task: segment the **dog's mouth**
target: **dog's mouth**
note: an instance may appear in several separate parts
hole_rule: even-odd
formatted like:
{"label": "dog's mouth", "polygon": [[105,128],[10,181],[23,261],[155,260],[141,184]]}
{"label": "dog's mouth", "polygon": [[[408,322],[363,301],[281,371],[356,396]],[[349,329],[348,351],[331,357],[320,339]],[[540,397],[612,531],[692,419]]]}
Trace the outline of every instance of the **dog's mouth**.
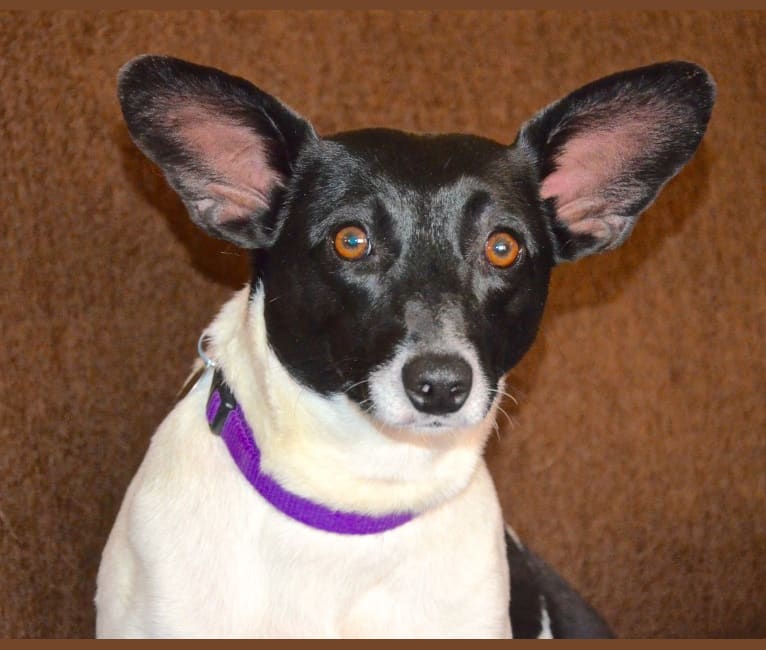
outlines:
{"label": "dog's mouth", "polygon": [[470,421],[459,423],[451,422],[448,420],[438,419],[434,419],[424,423],[410,426],[409,430],[425,435],[436,435],[447,434],[459,430],[470,428],[481,422],[470,422]]}
{"label": "dog's mouth", "polygon": [[374,425],[379,431],[396,436],[403,435],[408,436],[412,434],[426,438],[447,436],[475,428],[484,422],[492,410],[493,402],[488,398],[483,409],[471,409],[471,412],[462,413],[460,412],[441,416],[420,414],[413,409],[408,412],[392,418],[390,411],[370,407],[363,409],[365,413],[372,421]]}

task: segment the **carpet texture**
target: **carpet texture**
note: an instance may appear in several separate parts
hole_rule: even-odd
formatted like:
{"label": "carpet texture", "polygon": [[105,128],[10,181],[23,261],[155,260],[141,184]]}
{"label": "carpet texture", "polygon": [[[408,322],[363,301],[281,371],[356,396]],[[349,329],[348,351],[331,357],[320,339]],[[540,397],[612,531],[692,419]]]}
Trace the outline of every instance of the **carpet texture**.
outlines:
{"label": "carpet texture", "polygon": [[510,419],[486,450],[506,515],[526,540],[589,598],[622,636],[766,636],[766,374],[763,369],[766,292],[763,109],[765,98],[766,15],[759,13],[58,13],[0,14],[0,262],[3,371],[0,384],[0,636],[91,636],[95,625],[92,599],[99,556],[127,484],[190,366],[198,334],[247,274],[246,256],[197,232],[158,172],[129,142],[115,95],[115,73],[123,62],[142,52],[173,54],[246,76],[312,119],[321,134],[376,124],[421,131],[468,131],[510,143],[524,118],[570,89],[609,72],[676,57],[706,65],[719,83],[719,98],[703,147],[687,169],[667,187],[623,249],[557,269],[538,342],[509,378],[520,405],[504,404]]}

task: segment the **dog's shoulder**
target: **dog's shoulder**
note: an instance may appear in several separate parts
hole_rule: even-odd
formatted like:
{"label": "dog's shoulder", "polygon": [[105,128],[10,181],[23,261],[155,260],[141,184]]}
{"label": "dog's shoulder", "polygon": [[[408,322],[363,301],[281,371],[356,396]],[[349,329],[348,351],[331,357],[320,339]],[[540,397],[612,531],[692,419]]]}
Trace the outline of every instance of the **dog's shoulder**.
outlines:
{"label": "dog's shoulder", "polygon": [[205,417],[205,405],[210,382],[209,374],[200,379],[197,384],[171,409],[152,436],[146,455],[136,477],[141,484],[141,491],[149,493],[156,491],[174,490],[179,487],[178,482],[187,483],[195,477],[199,479],[218,458],[224,458],[220,443],[211,432]]}
{"label": "dog's shoulder", "polygon": [[[97,636],[173,636],[213,630],[222,612],[217,584],[227,584],[234,595],[240,587],[249,598],[253,590],[243,583],[242,568],[227,559],[227,554],[238,555],[248,542],[256,549],[259,545],[256,534],[265,511],[257,498],[239,484],[241,477],[231,470],[231,460],[222,441],[211,432],[204,415],[208,381],[202,381],[176,404],[154,433],[146,454],[127,491],[104,551],[99,571],[96,600],[99,612]],[[206,601],[212,593],[217,598],[213,604]]]}

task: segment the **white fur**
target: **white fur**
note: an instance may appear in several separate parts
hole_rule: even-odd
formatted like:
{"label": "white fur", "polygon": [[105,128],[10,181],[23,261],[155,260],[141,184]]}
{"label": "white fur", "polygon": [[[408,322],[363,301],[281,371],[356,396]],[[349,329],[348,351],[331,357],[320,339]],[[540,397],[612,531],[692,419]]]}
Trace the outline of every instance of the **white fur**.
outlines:
{"label": "white fur", "polygon": [[495,490],[481,455],[494,415],[494,409],[478,425],[438,435],[383,427],[343,396],[327,400],[297,383],[282,367],[267,344],[260,293],[250,303],[246,289],[226,304],[211,328],[211,356],[219,363],[255,432],[262,454],[262,467],[288,489],[330,506],[373,514],[408,509],[424,512],[410,523],[379,535],[345,536],[312,529],[285,516],[263,500],[240,474],[221,439],[211,434],[204,415],[210,380],[207,376],[171,411],[152,439],[147,455],[130,485],[103,554],[96,597],[98,637],[213,637],[367,637],[509,637],[509,582],[502,517]]}
{"label": "white fur", "polygon": [[547,607],[547,603],[545,597],[541,595],[540,597],[541,617],[541,629],[537,637],[539,639],[554,639],[551,627],[551,622]]}

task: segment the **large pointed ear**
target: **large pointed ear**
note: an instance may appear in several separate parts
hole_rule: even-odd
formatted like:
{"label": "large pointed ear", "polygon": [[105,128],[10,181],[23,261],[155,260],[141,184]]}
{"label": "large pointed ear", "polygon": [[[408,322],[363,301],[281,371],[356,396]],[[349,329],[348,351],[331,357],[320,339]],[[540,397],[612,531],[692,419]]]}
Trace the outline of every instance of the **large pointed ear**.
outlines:
{"label": "large pointed ear", "polygon": [[182,198],[194,222],[209,233],[245,248],[263,248],[272,244],[278,230],[276,221],[277,206],[301,148],[317,136],[308,123],[284,105],[249,82],[214,69],[167,57],[143,56],[129,62],[121,69],[118,79],[118,93],[123,113],[133,140],[144,153],[161,167],[172,186]]}
{"label": "large pointed ear", "polygon": [[708,73],[697,65],[684,62],[667,62],[619,73],[588,84],[544,109],[522,127],[516,142],[535,163],[539,176],[541,198],[548,201],[555,215],[553,225],[557,261],[570,260],[616,247],[628,237],[640,213],[650,205],[666,182],[676,174],[695,152],[706,129],[715,97],[715,85]]}

